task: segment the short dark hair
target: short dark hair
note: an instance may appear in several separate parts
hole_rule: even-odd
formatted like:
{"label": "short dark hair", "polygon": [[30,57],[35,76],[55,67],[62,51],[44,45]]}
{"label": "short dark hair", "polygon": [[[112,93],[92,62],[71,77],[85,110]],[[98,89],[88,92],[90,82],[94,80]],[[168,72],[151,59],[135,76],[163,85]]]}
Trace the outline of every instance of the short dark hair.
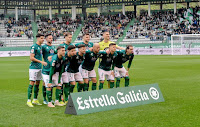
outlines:
{"label": "short dark hair", "polygon": [[52,36],[52,34],[46,34],[45,37],[46,39],[48,36]]}
{"label": "short dark hair", "polygon": [[110,42],[109,47],[117,44],[114,43],[111,43]]}
{"label": "short dark hair", "polygon": [[134,46],[132,45],[126,45],[126,49],[131,49],[129,48]]}
{"label": "short dark hair", "polygon": [[72,33],[68,32],[64,35],[64,38],[70,35],[72,35]]}
{"label": "short dark hair", "polygon": [[71,51],[70,50],[77,48],[73,45],[69,45],[67,49],[67,50]]}
{"label": "short dark hair", "polygon": [[84,44],[80,44],[79,43],[78,48],[86,47]]}
{"label": "short dark hair", "polygon": [[36,38],[38,38],[42,36],[44,36],[44,34],[38,33],[36,36]]}
{"label": "short dark hair", "polygon": [[66,48],[63,46],[58,46],[57,49],[57,51],[63,48]]}
{"label": "short dark hair", "polygon": [[90,35],[89,33],[84,33],[83,36]]}

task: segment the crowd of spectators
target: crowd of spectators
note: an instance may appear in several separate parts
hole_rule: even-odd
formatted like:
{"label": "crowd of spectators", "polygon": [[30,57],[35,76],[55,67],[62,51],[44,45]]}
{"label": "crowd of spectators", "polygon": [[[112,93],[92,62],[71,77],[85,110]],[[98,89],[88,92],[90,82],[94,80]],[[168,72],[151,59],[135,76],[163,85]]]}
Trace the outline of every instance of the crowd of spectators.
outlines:
{"label": "crowd of spectators", "polygon": [[[196,6],[197,7],[184,8],[178,9],[176,13],[170,10],[163,10],[151,12],[153,13],[149,17],[147,11],[142,13],[137,17],[135,19],[135,23],[130,26],[126,34],[126,39],[136,39],[141,37],[150,39],[152,41],[162,41],[166,38],[169,39],[171,35],[178,34],[200,34],[200,26],[199,22],[200,18],[200,7]],[[89,15],[85,21],[81,31],[82,33],[78,38],[78,40],[82,38],[83,33],[90,33],[92,38],[102,38],[102,33],[105,31],[109,31],[112,39],[117,39],[122,36],[125,29],[127,25],[133,18],[133,12],[129,12],[124,15],[121,13],[115,14],[99,15],[101,16],[93,15]],[[77,15],[76,19],[72,20],[70,15],[66,13],[62,17],[58,18],[57,14],[54,15],[52,20],[43,16],[42,15],[38,21],[37,20],[38,30],[39,33],[47,34],[51,33],[55,40],[61,36],[63,36],[66,32],[70,32],[73,34],[78,27],[82,24],[81,16]],[[6,37],[22,37],[22,35],[26,35],[27,37],[31,39],[33,35],[32,30],[31,21],[29,21],[28,17],[21,18],[21,16],[17,22],[14,18],[10,17],[4,21],[4,26],[6,30]],[[192,18],[187,18],[186,15],[189,11]]]}
{"label": "crowd of spectators", "polygon": [[59,38],[61,36],[65,35],[66,32],[69,32],[74,33],[77,28],[78,28],[81,23],[81,17],[78,15],[75,20],[72,20],[70,16],[64,15],[66,16],[62,16],[62,19],[58,18],[56,14],[55,17],[51,20],[48,18],[43,17],[45,16],[41,16],[39,21],[37,21],[38,27],[38,32],[44,34],[51,34],[53,35],[53,39],[55,40]]}
{"label": "crowd of spectators", "polygon": [[90,33],[92,38],[101,38],[104,31],[109,31],[111,36],[111,38],[116,39],[123,35],[123,31],[128,23],[129,23],[131,19],[121,13],[117,14],[111,15],[100,15],[99,17],[96,15],[89,15],[87,19],[84,24],[84,27],[82,29],[82,33]]}
{"label": "crowd of spectators", "polygon": [[[127,34],[126,38],[128,38],[132,39],[137,38],[141,36],[145,38],[148,38],[153,41],[163,41],[165,37],[168,39],[169,39],[171,35],[176,34],[199,34],[200,32],[199,20],[199,16],[198,11],[200,11],[200,7],[196,6],[197,7],[192,7],[185,9],[187,8],[182,8],[177,10],[177,13],[174,14],[174,12],[169,10],[165,11],[162,11],[154,12],[149,17],[147,12],[140,13],[142,14],[136,18],[136,22],[131,26],[127,32]],[[190,22],[186,16],[186,13],[190,12],[187,10],[190,9],[194,12],[189,14],[192,16],[192,20]]]}
{"label": "crowd of spectators", "polygon": [[8,37],[23,37],[21,36],[26,35],[30,40],[33,36],[32,29],[31,21],[29,21],[28,17],[22,17],[24,18],[20,17],[17,22],[15,19],[15,18],[10,17],[4,21],[4,26],[6,30],[5,36]]}

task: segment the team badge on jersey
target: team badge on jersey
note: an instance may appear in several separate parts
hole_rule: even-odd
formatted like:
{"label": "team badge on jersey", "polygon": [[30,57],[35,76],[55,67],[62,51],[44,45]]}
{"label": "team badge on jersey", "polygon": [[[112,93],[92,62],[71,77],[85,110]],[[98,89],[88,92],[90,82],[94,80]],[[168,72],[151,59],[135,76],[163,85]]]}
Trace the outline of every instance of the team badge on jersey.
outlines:
{"label": "team badge on jersey", "polygon": [[55,59],[52,63],[52,66],[55,66]]}
{"label": "team badge on jersey", "polygon": [[59,62],[56,66],[58,69],[60,67],[60,63]]}
{"label": "team badge on jersey", "polygon": [[52,54],[54,53],[54,50],[52,49],[51,48],[49,52]]}
{"label": "team badge on jersey", "polygon": [[34,49],[31,49],[31,53],[34,53]]}

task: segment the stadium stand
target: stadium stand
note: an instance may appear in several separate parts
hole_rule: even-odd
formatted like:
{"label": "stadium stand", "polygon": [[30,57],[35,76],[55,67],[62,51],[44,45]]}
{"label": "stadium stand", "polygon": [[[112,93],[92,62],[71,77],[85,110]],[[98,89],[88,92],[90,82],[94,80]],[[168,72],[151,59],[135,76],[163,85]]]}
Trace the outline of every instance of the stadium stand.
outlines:
{"label": "stadium stand", "polygon": [[116,14],[108,14],[106,15],[102,13],[99,17],[95,14],[91,15],[88,15],[87,19],[83,21],[81,16],[77,15],[75,20],[72,20],[70,15],[64,15],[60,18],[56,13],[52,20],[44,16],[40,16],[40,18],[36,22],[30,21],[28,17],[18,18],[20,19],[16,22],[15,18],[11,17],[7,18],[2,15],[0,17],[0,35],[1,39],[0,46],[12,47],[21,46],[28,46],[32,45],[33,41],[33,35],[38,32],[44,34],[51,33],[54,38],[54,44],[57,45],[61,42],[65,41],[63,35],[67,32],[72,32],[73,36],[73,42],[77,43],[82,41],[82,35],[87,32],[91,34],[91,42],[99,42],[102,38],[102,33],[105,31],[109,31],[111,36],[111,40],[120,44],[155,44],[170,43],[171,35],[182,34],[200,34],[200,26],[198,25],[200,13],[200,6],[195,7],[183,8],[177,10],[177,13],[174,14],[173,10],[166,10],[152,11],[151,16],[149,16],[147,11],[142,12],[138,17],[134,18],[133,15],[134,12],[129,12],[124,15],[121,12]]}
{"label": "stadium stand", "polygon": [[136,18],[136,22],[132,25],[130,27],[126,34],[126,39],[123,40],[123,43],[128,43],[132,42],[137,43],[162,43],[170,40],[171,35],[178,34],[199,34],[200,32],[200,28],[197,24],[198,20],[197,20],[200,14],[200,9],[197,5],[196,7],[192,7],[188,8],[189,9],[183,8],[179,9],[177,13],[174,14],[174,12],[169,10],[165,11],[161,11],[153,12],[151,16],[149,17],[147,13],[148,12],[142,12],[140,16]]}

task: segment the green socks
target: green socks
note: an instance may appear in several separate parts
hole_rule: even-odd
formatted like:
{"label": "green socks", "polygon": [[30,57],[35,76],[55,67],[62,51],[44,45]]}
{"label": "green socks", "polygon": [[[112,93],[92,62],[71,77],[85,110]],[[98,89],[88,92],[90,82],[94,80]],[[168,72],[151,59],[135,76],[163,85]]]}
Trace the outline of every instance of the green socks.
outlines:
{"label": "green socks", "polygon": [[77,83],[77,91],[80,92],[81,92],[82,88],[81,84]]}
{"label": "green socks", "polygon": [[46,91],[46,87],[44,85],[42,88],[43,98],[43,100],[46,100],[46,94],[47,96]]}
{"label": "green socks", "polygon": [[70,93],[73,93],[73,88],[74,90],[75,85],[70,85]]}
{"label": "green socks", "polygon": [[89,85],[89,83],[87,84],[88,83],[84,83],[83,90],[84,91],[88,91]]}
{"label": "green socks", "polygon": [[46,93],[48,101],[49,102],[53,101],[52,100],[52,92],[47,90]]}
{"label": "green socks", "polygon": [[28,99],[31,99],[32,91],[33,86],[29,84],[28,89]]}
{"label": "green socks", "polygon": [[65,100],[66,101],[68,101],[68,97],[70,93],[70,87],[69,83],[64,84],[66,83],[63,84],[64,88]]}
{"label": "green socks", "polygon": [[38,94],[39,90],[39,85],[34,85],[34,99],[37,99]]}
{"label": "green socks", "polygon": [[114,82],[110,82],[110,88],[114,88]]}
{"label": "green socks", "polygon": [[103,84],[105,83],[100,83],[99,88],[99,90],[103,89]]}
{"label": "green socks", "polygon": [[96,90],[96,83],[93,83],[92,86],[92,90]]}
{"label": "green socks", "polygon": [[125,87],[128,87],[129,85],[129,77],[125,77]]}
{"label": "green socks", "polygon": [[120,87],[120,78],[116,78],[116,88],[119,87]]}
{"label": "green socks", "polygon": [[60,89],[56,89],[56,100],[59,100],[61,95],[62,90]]}

